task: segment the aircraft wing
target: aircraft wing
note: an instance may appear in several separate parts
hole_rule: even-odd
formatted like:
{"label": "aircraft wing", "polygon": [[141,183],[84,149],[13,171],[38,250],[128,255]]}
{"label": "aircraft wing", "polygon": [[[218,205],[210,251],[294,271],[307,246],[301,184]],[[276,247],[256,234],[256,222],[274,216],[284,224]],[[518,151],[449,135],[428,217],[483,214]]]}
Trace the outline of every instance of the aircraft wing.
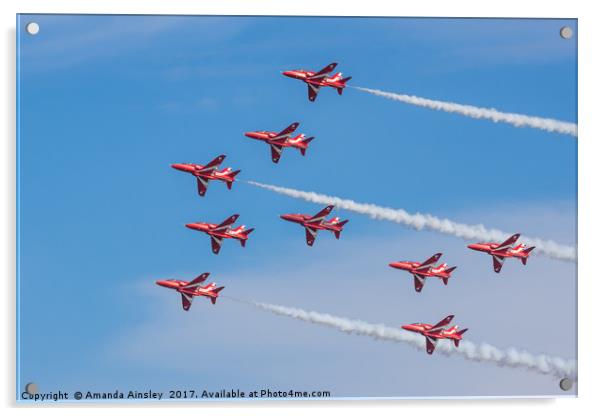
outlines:
{"label": "aircraft wing", "polygon": [[201,172],[205,173],[210,172],[214,170],[219,167],[219,166],[223,161],[226,157],[225,155],[220,155],[211,161],[201,169]]}
{"label": "aircraft wing", "polygon": [[182,306],[185,311],[187,311],[189,310],[192,303],[193,297],[183,293],[181,293]]}
{"label": "aircraft wing", "polygon": [[308,246],[313,246],[315,239],[317,235],[317,231],[306,227],[305,229],[306,233],[306,241]]}
{"label": "aircraft wing", "polygon": [[205,282],[208,277],[210,273],[204,273],[198,276],[186,285],[183,287],[186,289],[194,289],[198,288],[201,284]]}
{"label": "aircraft wing", "polygon": [[204,196],[207,190],[208,185],[208,181],[206,179],[199,177],[197,177],[197,189],[199,196]]}
{"label": "aircraft wing", "polygon": [[334,205],[329,205],[323,209],[305,222],[312,223],[322,223],[322,222],[330,213],[334,207]]}
{"label": "aircraft wing", "polygon": [[279,133],[276,135],[275,139],[282,138],[280,137],[287,136],[292,133],[298,128],[299,124],[298,122],[294,122]]}
{"label": "aircraft wing", "polygon": [[218,237],[214,235],[210,235],[211,238],[212,250],[214,254],[218,254],[221,248],[222,243],[223,241],[221,237]]}
{"label": "aircraft wing", "polygon": [[270,144],[271,150],[272,161],[275,163],[278,163],[279,159],[280,159],[283,147],[275,144]]}
{"label": "aircraft wing", "polygon": [[213,231],[223,231],[226,229],[238,219],[239,215],[240,214],[234,214],[225,220],[214,228]]}
{"label": "aircraft wing", "polygon": [[426,348],[427,354],[431,355],[434,352],[437,341],[437,340],[438,339],[434,338],[425,337],[426,341]]}
{"label": "aircraft wing", "polygon": [[494,252],[497,251],[504,251],[511,247],[518,239],[521,236],[518,233],[513,235],[503,242],[497,247],[495,248]]}
{"label": "aircraft wing", "polygon": [[421,263],[415,270],[419,272],[425,272],[429,271],[434,264],[438,261],[442,254],[443,253],[436,253],[436,254],[432,256],[428,259]]}
{"label": "aircraft wing", "polygon": [[318,94],[320,87],[317,85],[315,85],[308,83],[308,97],[311,102],[315,101],[316,98]]}
{"label": "aircraft wing", "polygon": [[415,291],[419,293],[420,293],[424,285],[425,278],[420,276],[416,274],[414,274],[414,279]]}
{"label": "aircraft wing", "polygon": [[493,263],[493,268],[496,273],[498,273],[501,271],[504,261],[505,258],[501,256],[492,255]]}
{"label": "aircraft wing", "polygon": [[439,329],[446,326],[453,320],[454,316],[455,315],[449,315],[442,320],[429,329],[429,331],[433,331],[434,330]]}
{"label": "aircraft wing", "polygon": [[338,63],[332,63],[330,64],[314,74],[313,76],[307,77],[312,80],[321,80],[326,77],[336,68],[337,64]]}

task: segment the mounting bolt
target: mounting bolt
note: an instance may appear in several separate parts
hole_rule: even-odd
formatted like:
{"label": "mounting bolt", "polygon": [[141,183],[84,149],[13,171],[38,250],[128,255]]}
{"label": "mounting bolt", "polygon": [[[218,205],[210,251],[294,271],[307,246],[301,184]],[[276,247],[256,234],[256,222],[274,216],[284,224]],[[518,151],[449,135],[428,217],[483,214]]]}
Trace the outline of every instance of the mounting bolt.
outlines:
{"label": "mounting bolt", "polygon": [[29,383],[25,385],[25,390],[28,394],[33,395],[38,393],[38,386],[34,383]]}
{"label": "mounting bolt", "polygon": [[573,382],[571,379],[567,378],[562,378],[559,384],[560,388],[564,391],[566,391],[570,390],[573,386]]}

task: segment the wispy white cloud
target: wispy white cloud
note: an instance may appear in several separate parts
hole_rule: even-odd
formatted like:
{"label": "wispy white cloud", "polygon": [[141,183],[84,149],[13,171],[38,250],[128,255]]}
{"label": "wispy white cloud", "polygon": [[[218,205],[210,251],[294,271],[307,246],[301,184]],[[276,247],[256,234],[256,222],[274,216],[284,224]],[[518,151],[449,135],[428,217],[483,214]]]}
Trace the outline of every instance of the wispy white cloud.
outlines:
{"label": "wispy white cloud", "polygon": [[176,27],[179,23],[176,19],[156,16],[103,16],[40,16],[38,20],[41,28],[40,34],[22,46],[22,55],[24,60],[36,64],[27,66],[23,69],[40,70],[57,69],[69,67],[90,60],[95,60],[117,55],[139,47],[143,47],[154,37]]}
{"label": "wispy white cloud", "polygon": [[239,34],[247,26],[240,21],[221,17],[199,17],[195,19],[184,16],[135,16],[41,15],[36,18],[41,27],[40,34],[23,43],[21,51],[23,59],[29,64],[22,69],[34,70],[63,69],[87,62],[101,60],[151,48],[158,41],[166,42],[164,35],[171,32],[180,32],[184,39],[200,45],[217,44]]}

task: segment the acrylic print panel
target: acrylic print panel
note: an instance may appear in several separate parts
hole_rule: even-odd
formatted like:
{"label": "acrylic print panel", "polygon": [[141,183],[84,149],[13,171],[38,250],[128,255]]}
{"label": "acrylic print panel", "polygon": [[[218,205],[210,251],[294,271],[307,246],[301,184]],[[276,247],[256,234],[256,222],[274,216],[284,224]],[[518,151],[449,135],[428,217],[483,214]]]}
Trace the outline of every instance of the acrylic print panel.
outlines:
{"label": "acrylic print panel", "polygon": [[577,391],[576,348],[576,116],[576,20],[506,19],[42,15],[19,15],[18,20],[18,398],[20,402],[138,400],[237,400],[441,397],[575,396]]}

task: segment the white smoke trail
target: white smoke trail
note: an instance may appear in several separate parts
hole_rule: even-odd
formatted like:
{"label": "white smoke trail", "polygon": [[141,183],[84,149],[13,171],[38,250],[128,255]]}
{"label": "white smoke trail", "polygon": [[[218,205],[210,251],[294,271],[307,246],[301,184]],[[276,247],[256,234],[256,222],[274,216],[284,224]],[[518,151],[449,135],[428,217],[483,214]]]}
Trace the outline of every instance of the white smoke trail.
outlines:
{"label": "white smoke trail", "polygon": [[[417,230],[427,229],[469,240],[497,241],[501,242],[513,234],[495,229],[488,229],[481,225],[470,225],[454,222],[447,219],[443,219],[427,214],[411,214],[402,209],[396,209],[378,206],[373,204],[360,203],[350,200],[332,196],[271,185],[251,181],[247,181],[249,184],[284,195],[320,204],[333,204],[338,208],[370,216],[374,219],[391,221],[409,226]],[[576,247],[563,245],[550,240],[522,236],[521,241],[530,246],[536,246],[534,253],[542,254],[552,258],[569,261],[576,261]]]}
{"label": "white smoke trail", "polygon": [[492,108],[483,108],[470,105],[466,105],[450,102],[433,100],[405,94],[399,94],[361,87],[353,87],[353,88],[393,100],[422,107],[459,114],[478,119],[484,118],[496,122],[503,122],[508,123],[517,127],[530,127],[552,132],[577,136],[577,125],[574,123],[561,121],[553,119],[530,116],[514,113],[510,113],[502,112]]}
{"label": "white smoke trail", "polygon": [[[501,367],[507,367],[522,368],[546,375],[552,375],[559,378],[568,378],[576,380],[577,376],[576,361],[541,354],[534,355],[526,351],[520,351],[515,348],[501,350],[486,343],[476,344],[464,339],[456,349],[451,342],[444,341],[438,342],[434,352],[448,356],[453,355],[458,355],[470,361],[485,362],[493,363]],[[425,340],[422,335],[379,324],[373,324],[358,320],[352,320],[327,314],[295,308],[257,302],[246,302],[265,310],[280,315],[337,329],[345,333],[371,337],[377,340],[391,341],[408,344],[420,350],[425,350]]]}

